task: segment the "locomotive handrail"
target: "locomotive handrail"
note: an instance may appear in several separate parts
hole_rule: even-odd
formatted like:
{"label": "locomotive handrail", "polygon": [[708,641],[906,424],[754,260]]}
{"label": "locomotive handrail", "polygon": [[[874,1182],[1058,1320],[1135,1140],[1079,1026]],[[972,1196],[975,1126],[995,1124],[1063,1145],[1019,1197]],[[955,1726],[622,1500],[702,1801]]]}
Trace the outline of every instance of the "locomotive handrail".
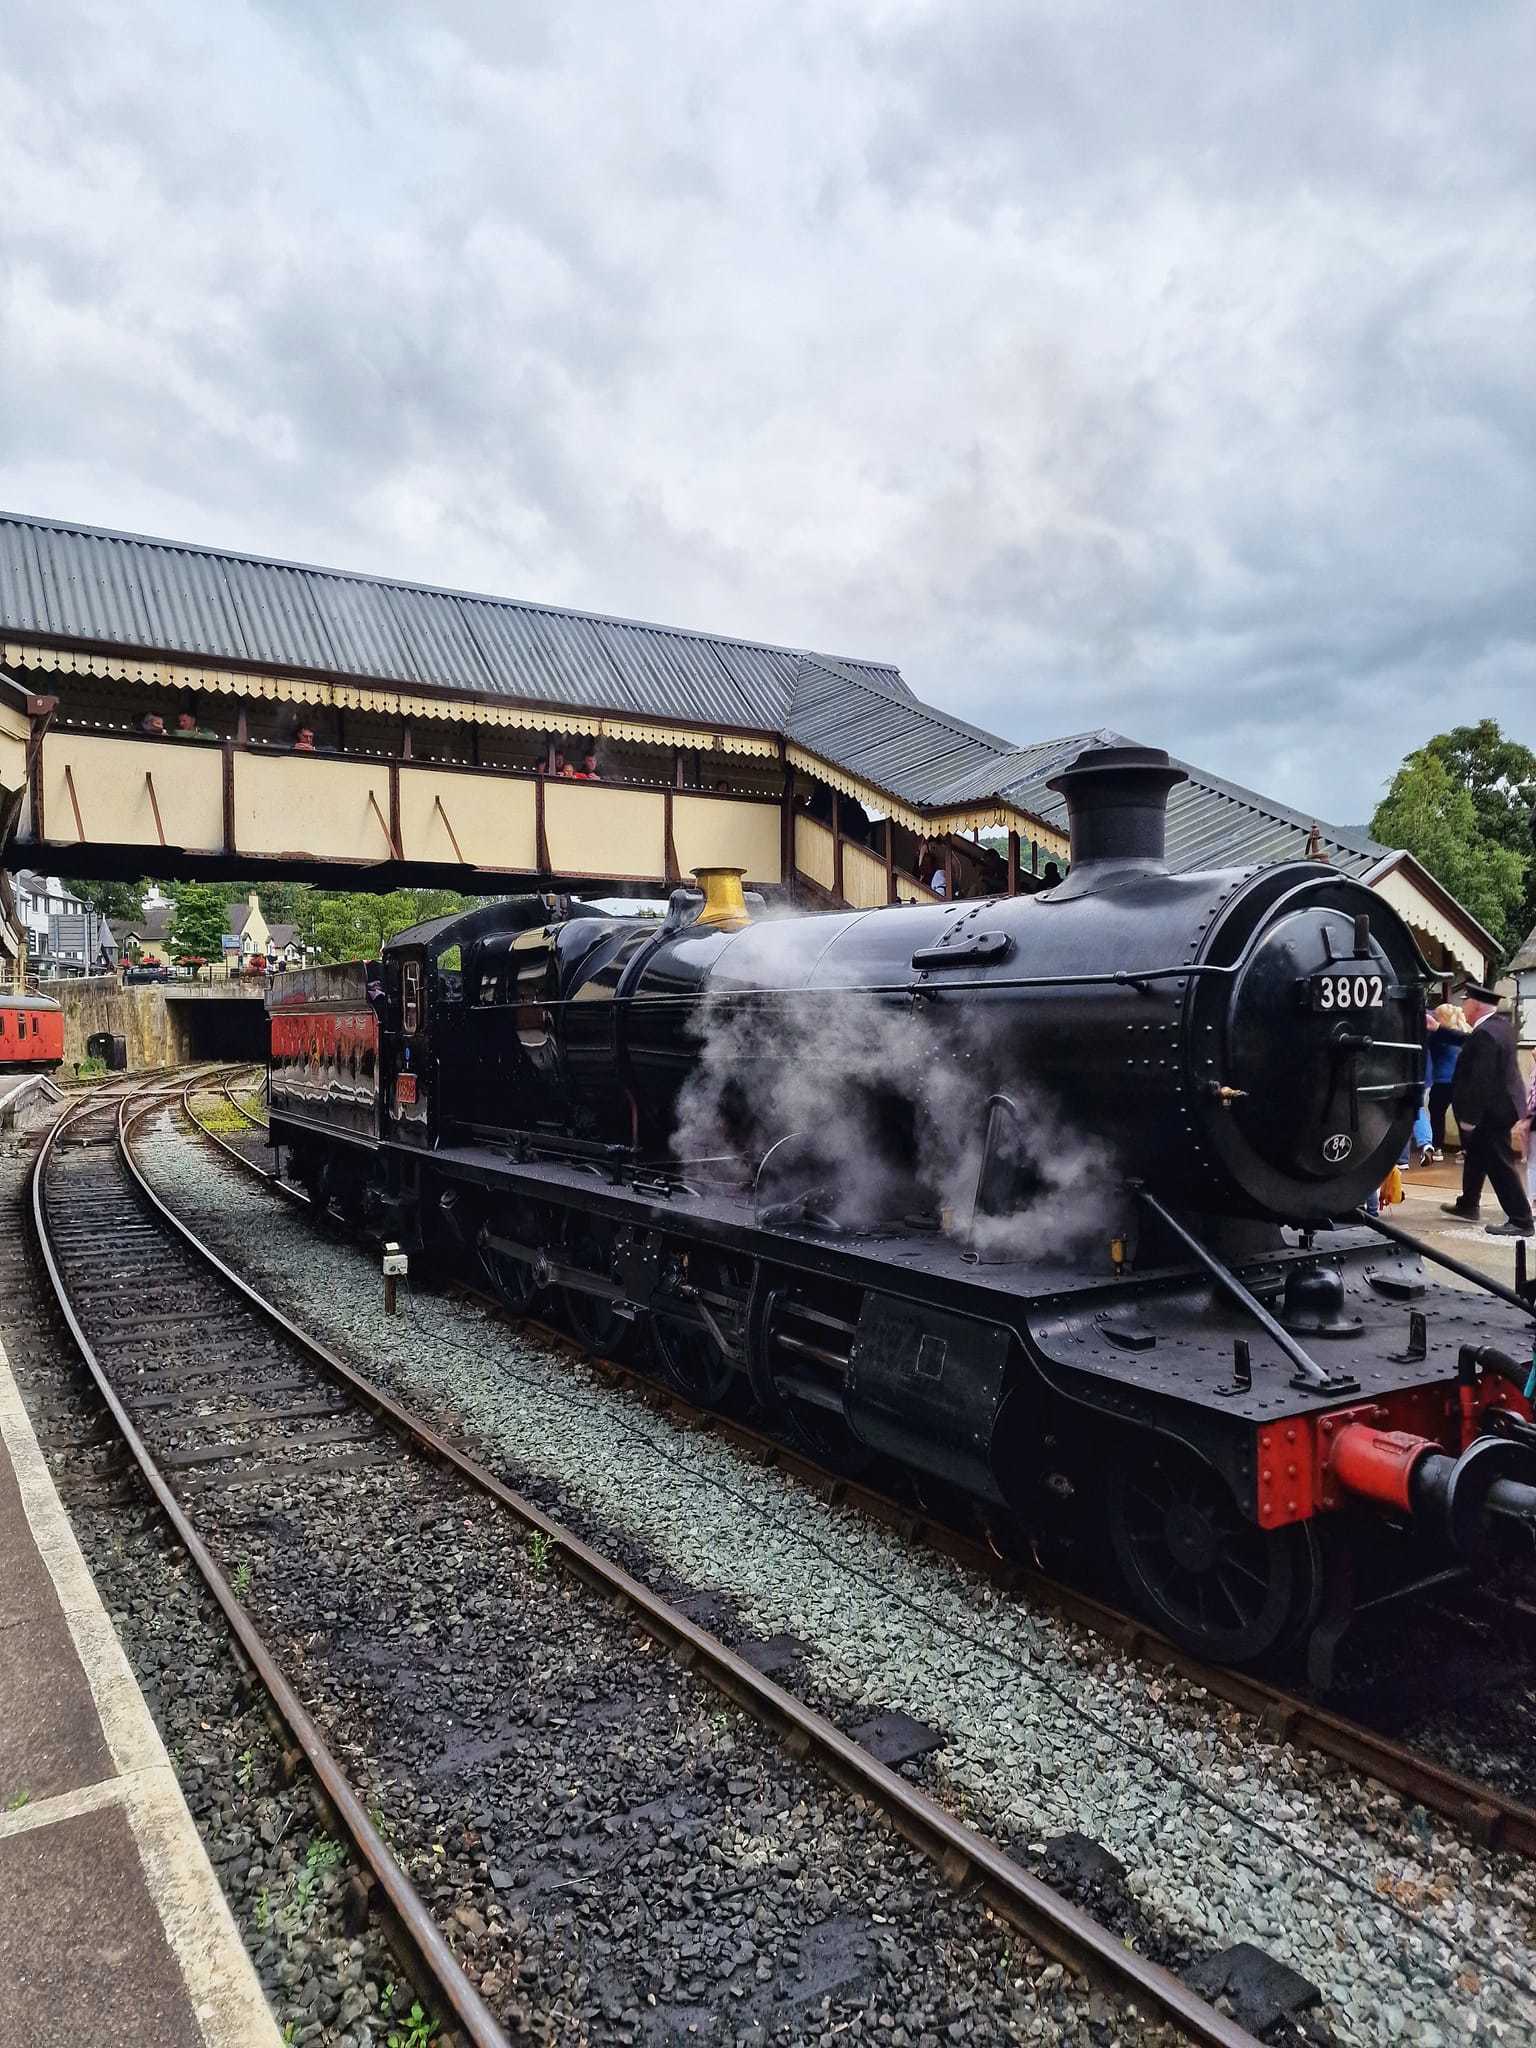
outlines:
{"label": "locomotive handrail", "polygon": [[1360,1207],[1354,1213],[1354,1218],[1380,1234],[1483,1289],[1536,1320],[1536,1302],[1476,1269]]}
{"label": "locomotive handrail", "polygon": [[1220,1288],[1245,1309],[1296,1366],[1297,1373],[1292,1382],[1324,1392],[1339,1393],[1358,1391],[1359,1379],[1327,1372],[1215,1254],[1187,1229],[1139,1182],[1129,1184],[1135,1195],[1177,1237],[1196,1260],[1207,1270]]}
{"label": "locomotive handrail", "polygon": [[[944,977],[942,993],[1101,985],[1138,987],[1153,980],[1235,974],[1242,962],[1229,964],[1201,963],[1087,974],[1056,974],[1025,977],[1016,976],[961,980]],[[847,994],[904,996],[927,991],[934,985],[907,981],[853,985],[845,988],[797,986],[709,990],[708,1001],[802,996],[808,993],[827,995]],[[693,1003],[699,999],[691,993],[615,998],[638,1006]]]}

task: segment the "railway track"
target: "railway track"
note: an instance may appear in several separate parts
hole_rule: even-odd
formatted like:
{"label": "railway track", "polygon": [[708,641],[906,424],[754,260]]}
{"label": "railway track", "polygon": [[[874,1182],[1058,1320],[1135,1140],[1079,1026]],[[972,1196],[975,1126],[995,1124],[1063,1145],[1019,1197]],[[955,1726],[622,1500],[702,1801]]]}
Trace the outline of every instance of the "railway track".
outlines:
{"label": "railway track", "polygon": [[[945,1900],[962,1890],[969,1910],[982,1904],[1047,1954],[1192,2040],[1236,2046],[1252,2037],[1181,1982],[1044,1883],[740,1654],[499,1480],[317,1342],[228,1267],[156,1196],[132,1158],[130,1131],[145,1111],[174,1098],[164,1089],[135,1104],[92,1106],[64,1115],[41,1146],[32,1179],[33,1226],[60,1306],[117,1429],[312,1768],[379,1894],[387,1901],[425,1979],[466,2039],[491,2045],[505,2038],[238,1594],[239,1567],[228,1568],[239,1525],[228,1504],[251,1487],[279,1519],[298,1524],[318,1499],[344,1497],[365,1514],[373,1492],[423,1492],[424,1526],[489,1510],[539,1562],[563,1568],[572,1586],[633,1628],[755,1720],[796,1762],[870,1804],[935,1866],[931,1882]],[[160,1276],[154,1311],[127,1321],[120,1314],[122,1273],[149,1258]],[[300,1544],[294,1569],[301,1578],[316,1558]]]}
{"label": "railway track", "polygon": [[[1202,1663],[1111,1603],[999,1554],[961,1529],[865,1483],[841,1476],[738,1419],[694,1406],[659,1378],[593,1353],[562,1329],[535,1319],[531,1325],[559,1346],[575,1351],[595,1370],[687,1428],[707,1430],[735,1445],[755,1462],[772,1465],[805,1483],[830,1503],[841,1503],[985,1576],[1000,1588],[1062,1615],[1124,1651],[1201,1687],[1212,1697],[1253,1716],[1265,1735],[1330,1758],[1448,1819],[1482,1845],[1536,1859],[1536,1809],[1516,1793],[1451,1768],[1378,1728],[1268,1679]],[[182,1096],[183,1111],[211,1142],[290,1201],[307,1208],[310,1198],[206,1125],[191,1106],[197,1087],[189,1083]],[[512,1321],[511,1313],[489,1291],[466,1285],[466,1292]]]}
{"label": "railway track", "polygon": [[[40,1145],[31,1180],[32,1220],[41,1259],[64,1319],[113,1421],[158,1505],[196,1566],[367,1870],[387,1901],[423,1980],[475,2048],[506,2048],[506,2037],[469,1980],[188,1514],[183,1499],[197,1496],[199,1474],[229,1478],[238,1459],[258,1482],[295,1463],[309,1467],[309,1483],[321,1485],[365,1459],[393,1454],[373,1418],[361,1428],[345,1403],[315,1392],[313,1364],[232,1275],[144,1200],[127,1152],[128,1121],[163,1099],[153,1088],[145,1100],[92,1103],[57,1120]],[[126,1320],[120,1314],[123,1284],[154,1259],[156,1308]],[[222,1356],[209,1350],[210,1322],[217,1328]]]}

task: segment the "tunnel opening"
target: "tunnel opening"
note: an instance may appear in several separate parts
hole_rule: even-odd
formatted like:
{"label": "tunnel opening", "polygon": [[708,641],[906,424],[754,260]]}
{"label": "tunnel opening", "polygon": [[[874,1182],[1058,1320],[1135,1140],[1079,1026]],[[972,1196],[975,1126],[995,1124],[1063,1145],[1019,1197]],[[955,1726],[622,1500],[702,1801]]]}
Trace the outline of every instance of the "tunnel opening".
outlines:
{"label": "tunnel opening", "polygon": [[216,997],[178,998],[167,995],[166,1008],[174,1036],[175,1057],[178,1061],[241,1060],[265,1061],[266,1054],[266,1010],[263,1002],[246,997]]}

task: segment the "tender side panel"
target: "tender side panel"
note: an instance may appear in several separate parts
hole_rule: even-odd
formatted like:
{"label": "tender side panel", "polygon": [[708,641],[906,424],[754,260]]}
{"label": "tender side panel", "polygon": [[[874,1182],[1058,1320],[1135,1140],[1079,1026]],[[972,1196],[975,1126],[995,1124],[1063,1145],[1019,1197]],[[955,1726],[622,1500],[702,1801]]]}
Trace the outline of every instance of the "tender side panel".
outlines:
{"label": "tender side panel", "polygon": [[269,1053],[272,1110],[335,1129],[372,1137],[378,1134],[380,1089],[378,1023],[367,997],[366,968],[358,962],[340,967],[310,970],[287,976],[269,1000]]}

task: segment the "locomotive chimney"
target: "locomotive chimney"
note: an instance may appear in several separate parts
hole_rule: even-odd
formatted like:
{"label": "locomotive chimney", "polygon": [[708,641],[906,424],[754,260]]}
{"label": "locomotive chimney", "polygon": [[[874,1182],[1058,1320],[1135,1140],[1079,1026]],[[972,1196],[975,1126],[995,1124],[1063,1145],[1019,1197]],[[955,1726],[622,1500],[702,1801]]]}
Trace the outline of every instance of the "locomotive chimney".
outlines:
{"label": "locomotive chimney", "polygon": [[1164,866],[1168,793],[1187,778],[1162,749],[1120,745],[1085,749],[1071,764],[1050,779],[1047,786],[1064,794],[1069,810],[1071,873],[1063,889],[1074,894],[1109,879],[1108,868],[1159,869]]}
{"label": "locomotive chimney", "polygon": [[741,881],[747,870],[737,867],[699,867],[691,871],[703,890],[704,902],[693,922],[700,926],[711,926],[729,930],[739,929],[751,921]]}

